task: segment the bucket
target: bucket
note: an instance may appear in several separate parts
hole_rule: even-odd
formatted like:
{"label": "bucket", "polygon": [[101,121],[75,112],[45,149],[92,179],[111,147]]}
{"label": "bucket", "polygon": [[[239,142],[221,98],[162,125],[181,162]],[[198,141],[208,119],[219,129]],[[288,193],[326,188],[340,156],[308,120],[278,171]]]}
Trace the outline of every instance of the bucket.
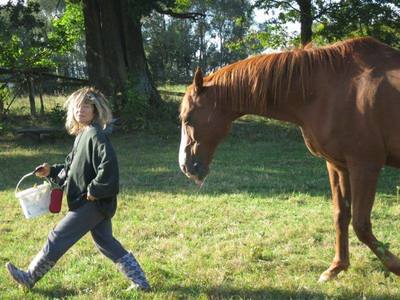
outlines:
{"label": "bucket", "polygon": [[51,191],[51,185],[50,181],[46,178],[47,182],[42,182],[44,183],[21,191],[18,190],[19,186],[24,179],[35,174],[32,172],[23,176],[18,183],[16,187],[15,194],[16,198],[18,198],[24,214],[27,219],[39,216],[49,212],[49,208]]}

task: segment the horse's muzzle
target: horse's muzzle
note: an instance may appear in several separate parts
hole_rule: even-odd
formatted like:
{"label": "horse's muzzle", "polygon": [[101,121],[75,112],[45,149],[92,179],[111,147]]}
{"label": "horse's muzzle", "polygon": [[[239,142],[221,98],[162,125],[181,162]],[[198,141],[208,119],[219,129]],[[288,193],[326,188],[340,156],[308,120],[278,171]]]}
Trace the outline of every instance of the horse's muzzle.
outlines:
{"label": "horse's muzzle", "polygon": [[195,181],[197,185],[202,185],[203,182],[208,173],[208,169],[205,165],[198,161],[194,161],[191,163],[185,164],[180,166],[182,171],[186,176]]}

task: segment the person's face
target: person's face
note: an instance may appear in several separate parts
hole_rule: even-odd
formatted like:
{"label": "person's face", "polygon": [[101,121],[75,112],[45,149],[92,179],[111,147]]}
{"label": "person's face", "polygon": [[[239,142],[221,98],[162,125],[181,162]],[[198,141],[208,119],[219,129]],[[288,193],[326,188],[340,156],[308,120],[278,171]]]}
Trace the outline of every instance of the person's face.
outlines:
{"label": "person's face", "polygon": [[83,126],[89,125],[92,121],[95,115],[95,112],[94,105],[84,101],[80,105],[75,107],[74,112],[74,116],[76,120],[80,125],[85,125]]}

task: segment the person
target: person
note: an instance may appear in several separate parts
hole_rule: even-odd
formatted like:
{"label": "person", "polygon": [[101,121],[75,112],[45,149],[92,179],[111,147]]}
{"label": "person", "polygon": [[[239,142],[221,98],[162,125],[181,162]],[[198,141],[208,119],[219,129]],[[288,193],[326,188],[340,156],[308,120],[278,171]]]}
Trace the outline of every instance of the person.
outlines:
{"label": "person", "polygon": [[69,210],[66,215],[54,229],[49,233],[46,243],[29,265],[27,271],[21,270],[9,262],[5,265],[12,278],[19,284],[29,289],[50,270],[69,248],[90,231],[91,235],[98,250],[114,262],[117,266],[132,283],[131,288],[147,291],[150,290],[150,286],[141,267],[131,252],[129,252],[113,237],[111,220],[116,211],[119,185],[119,173],[116,155],[110,142],[104,130],[111,119],[111,113],[104,95],[92,87],[86,87],[76,91],[69,96],[66,102],[67,111],[66,128],[70,134],[76,136],[72,151],[66,158],[64,164],[58,164],[51,166],[46,163],[39,166],[35,174],[39,177],[47,177],[63,186],[67,199]]}

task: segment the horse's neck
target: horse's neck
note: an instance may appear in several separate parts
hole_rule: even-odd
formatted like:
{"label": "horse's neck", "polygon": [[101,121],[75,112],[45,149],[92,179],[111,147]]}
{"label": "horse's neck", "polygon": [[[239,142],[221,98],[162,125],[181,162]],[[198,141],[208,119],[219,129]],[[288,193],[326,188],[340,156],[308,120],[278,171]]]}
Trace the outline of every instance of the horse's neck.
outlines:
{"label": "horse's neck", "polygon": [[[220,85],[214,85],[216,95],[222,109],[232,114],[233,118],[248,114],[252,114],[275,119],[300,125],[302,124],[302,113],[306,98],[308,104],[311,101],[310,96],[313,92],[308,89],[308,96],[305,95],[304,87],[301,83],[285,84],[279,85],[279,90],[275,91],[266,90],[262,91],[252,88],[254,81],[246,83],[246,79],[244,78],[243,87],[239,89],[237,85],[225,85],[222,89]],[[290,86],[290,92],[286,92],[285,86]]]}
{"label": "horse's neck", "polygon": [[266,114],[263,115],[267,117],[274,119],[300,125],[302,124],[300,113],[301,115],[301,106],[297,103],[296,105],[292,105],[292,103],[288,103],[277,106],[273,106],[268,109]]}
{"label": "horse's neck", "polygon": [[[238,105],[233,102],[232,109],[232,114],[235,119],[244,115],[251,114],[274,119],[299,125],[303,124],[301,115],[303,110],[302,104],[295,101],[291,101],[289,97],[289,100],[277,101],[278,104],[268,104],[267,108],[263,107],[260,107],[260,103],[257,101],[251,101],[245,105]],[[231,101],[235,101],[233,97]]]}

